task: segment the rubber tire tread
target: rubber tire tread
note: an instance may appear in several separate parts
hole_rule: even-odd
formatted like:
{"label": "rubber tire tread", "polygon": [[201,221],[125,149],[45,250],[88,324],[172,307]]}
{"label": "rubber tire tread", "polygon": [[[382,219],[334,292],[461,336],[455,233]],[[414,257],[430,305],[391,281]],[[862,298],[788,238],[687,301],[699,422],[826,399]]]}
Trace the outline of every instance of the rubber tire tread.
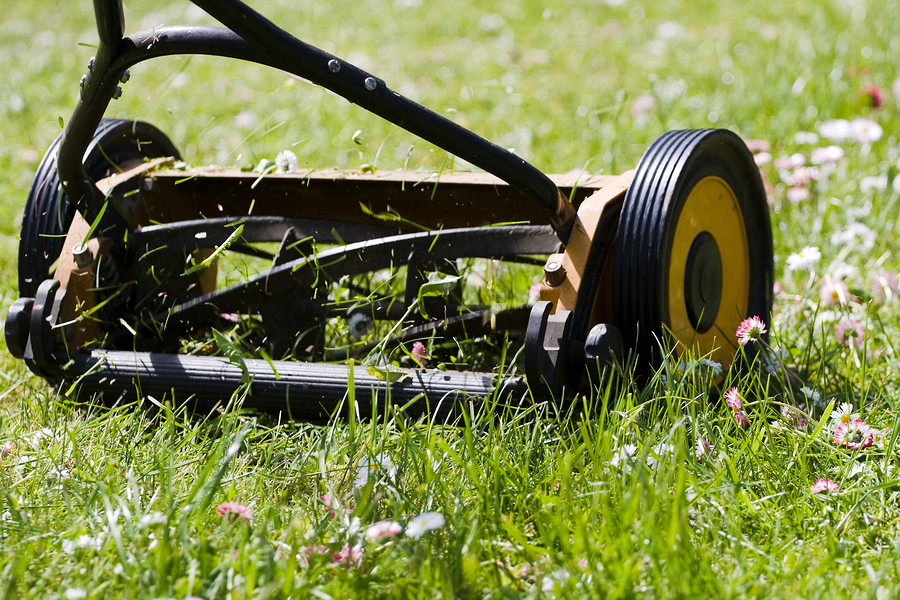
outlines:
{"label": "rubber tire tread", "polygon": [[[681,208],[689,193],[694,174],[711,169],[720,169],[727,179],[736,180],[741,186],[728,181],[743,208],[750,264],[749,316],[755,314],[767,319],[772,306],[774,274],[773,247],[770,218],[764,188],[751,154],[740,137],[725,129],[669,131],[656,140],[639,161],[632,184],[627,191],[620,216],[615,259],[613,301],[614,319],[626,342],[641,358],[637,365],[639,374],[647,374],[647,368],[659,359],[659,345],[664,339],[668,309],[666,269]],[[733,163],[722,162],[729,155],[737,160]]]}
{"label": "rubber tire tread", "polygon": [[[41,161],[31,185],[24,209],[18,256],[19,297],[34,297],[41,282],[50,276],[50,269],[61,253],[65,234],[71,224],[75,211],[74,203],[63,193],[57,170],[57,155],[64,134],[60,134],[49,147]],[[168,137],[155,127],[142,121],[115,119],[103,119],[97,128],[82,160],[87,174],[94,182],[107,177],[112,171],[110,161],[116,166],[132,160],[170,156],[180,159],[180,153]]]}

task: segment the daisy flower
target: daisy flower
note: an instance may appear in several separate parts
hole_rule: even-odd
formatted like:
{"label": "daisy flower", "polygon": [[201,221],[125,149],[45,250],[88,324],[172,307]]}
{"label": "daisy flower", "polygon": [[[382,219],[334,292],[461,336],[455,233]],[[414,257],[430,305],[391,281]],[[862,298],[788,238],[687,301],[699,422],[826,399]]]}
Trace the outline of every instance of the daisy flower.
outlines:
{"label": "daisy flower", "polygon": [[413,521],[408,524],[406,531],[407,535],[418,540],[425,532],[443,527],[445,523],[445,519],[441,513],[433,512],[425,512],[416,517]]}
{"label": "daisy flower", "polygon": [[745,428],[750,427],[750,420],[747,414],[742,410],[734,411],[734,415],[737,422],[740,427]]}
{"label": "daisy flower", "polygon": [[819,134],[823,137],[836,142],[841,142],[852,138],[852,134],[850,122],[844,119],[834,119],[824,121],[818,128]]}
{"label": "daisy flower", "polygon": [[295,173],[298,169],[298,160],[296,155],[290,150],[286,150],[279,153],[276,157],[275,162],[278,173]]}
{"label": "daisy flower", "polygon": [[786,405],[781,406],[781,413],[783,418],[791,423],[796,429],[801,430],[807,429],[808,421],[798,408]]}
{"label": "daisy flower", "polygon": [[744,320],[736,330],[736,334],[740,343],[744,345],[751,341],[755,342],[759,340],[763,334],[767,332],[764,322],[757,316],[753,316]]}
{"label": "daisy flower", "polygon": [[819,175],[818,169],[814,167],[799,167],[791,173],[787,173],[783,179],[787,185],[796,187],[810,184],[813,179],[818,179]]}
{"label": "daisy flower", "polygon": [[797,186],[792,186],[787,189],[786,195],[788,200],[795,204],[802,202],[809,199],[811,195],[808,188]]}
{"label": "daisy flower", "polygon": [[327,555],[332,553],[331,549],[327,546],[319,544],[310,544],[301,550],[301,554],[298,554],[301,564],[307,567],[315,555]]}
{"label": "daisy flower", "polygon": [[832,278],[844,281],[853,279],[858,273],[858,269],[854,266],[844,262],[835,260],[829,268]]}
{"label": "daisy flower", "polygon": [[755,139],[749,139],[745,141],[745,143],[748,149],[753,153],[762,152],[766,152],[770,151],[771,145],[768,141]]}
{"label": "daisy flower", "polygon": [[846,346],[854,346],[858,347],[862,346],[865,339],[865,327],[860,321],[850,318],[842,320],[836,327],[836,335],[840,343]]}
{"label": "daisy flower", "polygon": [[233,522],[238,519],[242,519],[246,521],[250,520],[252,513],[252,509],[236,502],[226,502],[219,505],[216,510],[217,514],[224,519],[226,519],[230,522]]}
{"label": "daisy flower", "polygon": [[705,437],[699,437],[695,445],[695,455],[698,461],[701,461],[708,458],[714,458],[715,454],[714,450],[710,442]]}
{"label": "daisy flower", "polygon": [[647,460],[647,466],[650,468],[656,468],[663,460],[667,455],[674,452],[674,446],[669,443],[661,442],[656,444],[652,448],[652,452],[648,453]]}
{"label": "daisy flower", "polygon": [[332,562],[350,568],[355,568],[360,566],[363,560],[362,549],[360,545],[349,546],[349,544],[345,544],[341,550],[333,554],[332,558]]}
{"label": "daisy flower", "polygon": [[880,139],[883,135],[883,131],[882,127],[873,121],[862,117],[858,117],[849,123],[850,133],[850,138],[861,144],[866,144],[874,142]]}
{"label": "daisy flower", "polygon": [[399,534],[402,530],[402,526],[397,522],[390,520],[384,520],[370,525],[366,530],[365,534],[368,539],[375,540],[385,537],[390,537]]}
{"label": "daisy flower", "polygon": [[[337,516],[336,510],[341,509],[342,503],[333,496],[331,492],[328,492],[320,498],[324,505],[329,508],[325,511],[333,517]],[[352,514],[353,510],[350,508],[345,508],[344,511],[347,515]]]}
{"label": "daisy flower", "polygon": [[854,414],[852,404],[844,402],[839,407],[834,409],[831,414],[831,418],[836,427],[842,424],[848,424],[859,419],[861,414],[855,412]]}
{"label": "daisy flower", "polygon": [[393,478],[396,474],[397,470],[392,461],[388,456],[379,454],[371,462],[368,457],[364,457],[357,463],[357,474],[354,483],[354,487],[359,488],[365,487],[371,478],[379,479],[383,477]]}
{"label": "daisy flower", "polygon": [[706,358],[702,358],[697,361],[696,370],[703,372],[710,372],[715,378],[723,374],[721,363]]}
{"label": "daisy flower", "polygon": [[793,170],[805,166],[806,162],[806,159],[804,155],[800,153],[796,153],[790,156],[784,156],[780,157],[774,161],[775,168],[779,170]]}
{"label": "daisy flower", "polygon": [[[849,224],[846,229],[834,233],[831,237],[831,244],[837,246],[845,246],[851,244],[856,244],[861,250],[866,251],[870,250],[874,247],[875,241],[875,234],[870,228],[863,224],[854,222]],[[863,183],[861,183],[861,188],[863,187]]]}
{"label": "daisy flower", "polygon": [[738,392],[736,387],[732,387],[724,394],[724,398],[726,403],[731,409],[736,411],[742,409],[743,401]]}
{"label": "daisy flower", "polygon": [[649,111],[653,110],[656,106],[656,101],[655,97],[649,94],[642,94],[633,100],[629,108],[632,117],[636,119],[641,117]]}
{"label": "daisy flower", "polygon": [[884,105],[886,97],[885,92],[877,86],[873,85],[866,85],[868,86],[861,87],[858,92],[862,97],[866,99],[870,107],[876,109],[880,108]]}
{"label": "daisy flower", "polygon": [[900,290],[900,281],[895,274],[883,270],[876,275],[872,284],[872,289],[876,299],[884,302],[889,300],[896,296]]}
{"label": "daisy flower", "polygon": [[798,252],[790,255],[787,259],[787,270],[812,270],[821,258],[821,254],[817,246],[806,246]]}
{"label": "daisy flower", "polygon": [[886,175],[881,175],[877,176],[873,176],[863,177],[859,182],[859,189],[862,194],[869,194],[875,192],[886,191],[888,184],[888,179]]}
{"label": "daisy flower", "polygon": [[630,472],[632,464],[636,461],[637,449],[636,445],[626,443],[612,456],[611,461],[612,466],[617,467],[621,466],[622,469],[626,472]]}
{"label": "daisy flower", "polygon": [[809,401],[816,405],[820,404],[821,397],[819,392],[814,389],[807,386],[803,386],[800,391],[805,397]]}
{"label": "daisy flower", "polygon": [[878,450],[884,451],[885,443],[889,441],[892,430],[888,428],[889,429],[878,430],[874,429],[872,430],[873,436],[873,443],[880,449]]}
{"label": "daisy flower", "polygon": [[427,361],[427,352],[424,344],[420,341],[413,342],[411,353],[412,357],[415,362],[422,368],[426,367]]}
{"label": "daisy flower", "polygon": [[874,441],[874,431],[870,426],[860,419],[856,419],[848,423],[841,423],[834,432],[834,440],[835,444],[853,449],[859,449],[868,447],[872,445]]}
{"label": "daisy flower", "polygon": [[828,276],[819,291],[820,302],[824,306],[829,306],[837,304],[844,305],[848,303],[851,297],[849,289],[846,283],[839,279],[834,279]]}
{"label": "daisy flower", "polygon": [[839,487],[832,479],[819,478],[815,483],[811,485],[810,492],[812,494],[826,493],[827,494],[839,492]]}
{"label": "daisy flower", "polygon": [[830,146],[815,148],[811,151],[811,155],[810,159],[813,164],[822,164],[839,162],[838,161],[844,157],[844,151],[840,146],[830,145]]}
{"label": "daisy flower", "polygon": [[754,161],[757,166],[762,166],[772,161],[772,157],[770,153],[766,152],[760,152],[753,155]]}

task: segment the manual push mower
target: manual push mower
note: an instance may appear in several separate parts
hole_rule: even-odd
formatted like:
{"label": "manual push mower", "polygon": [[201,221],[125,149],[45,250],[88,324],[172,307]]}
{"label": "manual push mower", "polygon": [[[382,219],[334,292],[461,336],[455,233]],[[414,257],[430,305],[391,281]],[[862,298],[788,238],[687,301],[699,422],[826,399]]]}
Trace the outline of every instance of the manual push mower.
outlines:
{"label": "manual push mower", "polygon": [[[125,37],[121,0],[93,0],[100,42],[81,82],[80,98],[66,128],[45,154],[26,200],[19,254],[19,296],[7,314],[5,334],[9,350],[39,376],[115,397],[166,394],[224,403],[241,385],[247,385],[246,407],[289,412],[293,418],[317,422],[347,411],[349,388],[361,416],[382,414],[389,402],[411,415],[451,416],[465,399],[505,394],[563,397],[584,390],[611,361],[633,355],[644,366],[670,353],[709,357],[728,368],[735,357],[735,328],[750,315],[768,315],[772,304],[773,248],[767,201],[758,171],[743,141],[727,130],[672,131],[655,140],[632,172],[576,182],[541,172],[521,158],[390,90],[383,80],[295,38],[238,0],[193,0],[226,27],[160,27]],[[145,122],[102,119],[109,104],[120,95],[131,66],[148,59],[178,54],[218,55],[274,67],[318,84],[486,171],[421,178],[408,173],[343,173],[328,171],[262,175],[229,170],[172,168],[180,153],[163,133]],[[428,337],[479,336],[499,328],[524,338],[525,378],[485,372],[377,367],[329,360],[324,331],[345,331],[352,322],[397,323],[380,343],[398,344]],[[453,271],[462,258],[544,265],[539,302],[499,312],[467,304]],[[184,338],[215,334],[224,317],[250,319],[265,335],[261,359],[235,356],[236,346],[224,344],[227,358],[178,353]],[[216,258],[224,251],[260,258],[269,266],[247,280],[227,285],[217,282]],[[406,273],[402,292],[379,293],[370,274],[393,269]],[[359,293],[350,303],[331,295],[336,280]],[[389,222],[377,216],[386,212],[404,217]]]}

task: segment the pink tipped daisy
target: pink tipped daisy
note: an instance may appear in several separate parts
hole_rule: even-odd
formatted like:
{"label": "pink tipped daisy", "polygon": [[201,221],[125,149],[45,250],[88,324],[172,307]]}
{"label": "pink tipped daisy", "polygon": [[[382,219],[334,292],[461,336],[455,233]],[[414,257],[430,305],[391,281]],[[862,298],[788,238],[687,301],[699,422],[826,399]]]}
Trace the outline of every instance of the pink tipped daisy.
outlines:
{"label": "pink tipped daisy", "polygon": [[801,186],[792,186],[787,189],[786,195],[788,200],[793,204],[797,204],[810,198],[811,194],[809,189]]}
{"label": "pink tipped daisy", "polygon": [[856,419],[847,423],[841,423],[836,429],[834,435],[834,440],[835,444],[853,449],[859,449],[871,446],[874,442],[874,431],[870,426],[860,419]]}
{"label": "pink tipped daisy", "polygon": [[361,565],[363,558],[362,549],[360,545],[349,546],[349,544],[345,544],[341,550],[332,554],[332,562],[336,564],[350,568],[356,568]]}
{"label": "pink tipped daisy", "polygon": [[217,514],[224,519],[226,519],[230,522],[240,519],[247,521],[249,521],[252,513],[252,509],[236,502],[226,502],[219,505],[216,510]]}
{"label": "pink tipped daisy", "polygon": [[814,164],[836,163],[844,157],[844,150],[839,146],[832,145],[830,146],[822,147],[813,149],[811,153],[811,162]]}
{"label": "pink tipped daisy", "polygon": [[839,486],[832,479],[819,478],[815,483],[811,485],[810,492],[811,494],[815,494],[826,493],[824,494],[837,493],[839,490]]}
{"label": "pink tipped daisy", "polygon": [[701,461],[708,458],[714,458],[715,452],[710,442],[705,437],[701,437],[697,439],[695,446],[695,455],[698,461]]}
{"label": "pink tipped daisy", "polygon": [[841,305],[845,305],[849,303],[851,296],[849,289],[846,283],[839,279],[833,279],[827,276],[819,292],[820,300],[822,306]]}
{"label": "pink tipped daisy", "polygon": [[424,344],[419,341],[413,342],[411,353],[412,357],[415,362],[422,368],[426,366],[428,357],[426,349]]}
{"label": "pink tipped daisy", "polygon": [[860,321],[850,318],[845,318],[836,327],[836,336],[841,343],[846,346],[855,346],[859,347],[863,345],[865,338],[865,326]]}
{"label": "pink tipped daisy", "polygon": [[391,520],[384,520],[370,525],[366,530],[365,534],[368,539],[375,540],[385,537],[390,537],[401,533],[403,527],[398,523]]}
{"label": "pink tipped daisy", "polygon": [[885,105],[886,94],[882,89],[874,85],[867,85],[859,89],[859,95],[863,97],[870,107],[877,109]]}
{"label": "pink tipped daisy", "polygon": [[736,411],[742,409],[743,401],[738,392],[736,387],[731,387],[724,395],[724,399],[726,403],[731,409]]}
{"label": "pink tipped daisy", "polygon": [[765,324],[759,316],[753,316],[744,320],[739,326],[736,331],[736,335],[740,344],[745,345],[749,342],[755,342],[759,340],[763,334],[767,332]]}
{"label": "pink tipped daisy", "polygon": [[748,415],[742,410],[734,411],[734,416],[738,424],[742,428],[748,428],[750,425],[750,420]]}
{"label": "pink tipped daisy", "polygon": [[783,405],[781,408],[781,413],[783,418],[791,423],[797,430],[804,430],[807,426],[809,422],[808,420],[799,409],[788,405]]}

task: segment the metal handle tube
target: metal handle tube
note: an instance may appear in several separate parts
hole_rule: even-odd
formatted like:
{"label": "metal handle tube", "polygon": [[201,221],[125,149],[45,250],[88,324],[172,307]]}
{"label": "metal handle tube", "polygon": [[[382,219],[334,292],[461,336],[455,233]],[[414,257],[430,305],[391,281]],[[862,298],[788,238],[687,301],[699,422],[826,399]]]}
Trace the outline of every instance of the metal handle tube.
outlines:
{"label": "metal handle tube", "polygon": [[383,81],[325,52],[294,37],[239,0],[191,0],[256,47],[264,54],[277,61],[282,68],[330,90],[399,126],[492,173],[519,190],[545,212],[562,242],[567,244],[576,211],[549,178],[524,159],[389,89]]}
{"label": "metal handle tube", "polygon": [[94,0],[94,11],[101,43],[110,45],[110,47],[114,47],[124,34],[124,18],[122,0]]}
{"label": "metal handle tube", "polygon": [[[110,72],[109,66],[113,61],[124,32],[124,16],[121,0],[94,0],[94,9],[99,38],[96,54],[90,61],[87,72],[81,80],[79,99],[63,134],[57,159],[57,168],[61,183],[66,193],[75,203],[82,215],[92,222],[96,219],[104,203],[104,196],[87,175],[83,166],[84,155],[113,95],[122,72]],[[124,218],[112,209],[104,219],[104,226],[98,231],[110,236],[123,235],[127,228]]]}
{"label": "metal handle tube", "polygon": [[[519,190],[545,213],[561,241],[567,243],[575,217],[575,209],[549,178],[531,164],[512,153],[389,89],[383,81],[341,60],[290,35],[238,0],[195,0],[196,4],[227,25],[230,29],[202,27],[168,27],[124,38],[119,45],[115,57],[107,57],[108,36],[116,31],[115,20],[98,9],[98,28],[102,35],[94,72],[88,74],[83,91],[61,145],[59,163],[60,177],[67,192],[89,218],[100,209],[82,206],[101,203],[97,190],[86,177],[81,166],[81,156],[115,89],[118,78],[129,65],[157,56],[178,53],[210,54],[239,58],[271,66],[297,75],[324,87],[501,178]],[[115,5],[116,0],[95,0],[95,7]],[[102,76],[94,74],[102,68]]]}

